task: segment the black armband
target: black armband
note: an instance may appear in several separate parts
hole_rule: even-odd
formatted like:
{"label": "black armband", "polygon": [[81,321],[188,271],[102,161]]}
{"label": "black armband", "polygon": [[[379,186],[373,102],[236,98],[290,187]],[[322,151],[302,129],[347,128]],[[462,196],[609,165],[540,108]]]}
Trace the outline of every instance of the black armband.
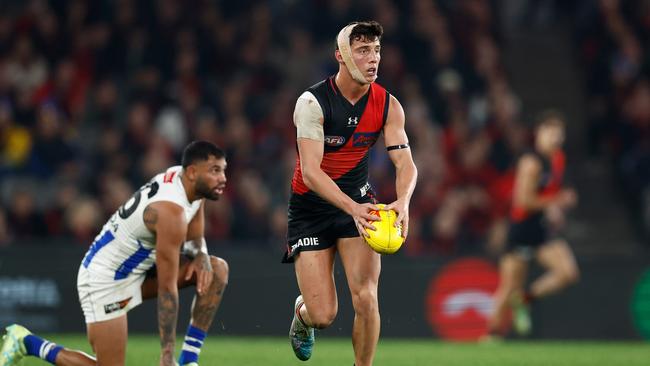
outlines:
{"label": "black armband", "polygon": [[386,147],[386,150],[389,151],[400,149],[410,148],[408,147],[410,147],[408,143],[404,144],[394,145]]}

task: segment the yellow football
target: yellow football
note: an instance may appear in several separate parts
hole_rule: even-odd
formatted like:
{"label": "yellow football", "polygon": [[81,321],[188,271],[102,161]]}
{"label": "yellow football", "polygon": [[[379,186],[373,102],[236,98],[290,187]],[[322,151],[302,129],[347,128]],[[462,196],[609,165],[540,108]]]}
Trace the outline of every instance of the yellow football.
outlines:
{"label": "yellow football", "polygon": [[[367,229],[368,237],[364,237],[369,246],[375,251],[381,254],[392,254],[398,251],[404,242],[404,238],[402,236],[402,225],[395,226],[395,221],[397,218],[397,213],[393,210],[382,210],[378,211],[371,211],[370,213],[376,216],[379,216],[381,220],[371,222],[376,230]],[[385,207],[384,203],[376,205],[381,208]]]}

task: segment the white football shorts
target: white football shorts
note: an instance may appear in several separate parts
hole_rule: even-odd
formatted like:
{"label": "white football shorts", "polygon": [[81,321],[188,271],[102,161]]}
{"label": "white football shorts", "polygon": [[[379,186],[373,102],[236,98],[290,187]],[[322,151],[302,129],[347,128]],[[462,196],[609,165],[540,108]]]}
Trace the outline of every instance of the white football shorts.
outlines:
{"label": "white football shorts", "polygon": [[145,279],[145,275],[138,276],[132,275],[120,280],[116,280],[93,274],[81,265],[78,273],[77,284],[79,299],[86,323],[91,323],[105,321],[114,319],[125,314],[130,310],[142,303],[142,299],[141,286]]}

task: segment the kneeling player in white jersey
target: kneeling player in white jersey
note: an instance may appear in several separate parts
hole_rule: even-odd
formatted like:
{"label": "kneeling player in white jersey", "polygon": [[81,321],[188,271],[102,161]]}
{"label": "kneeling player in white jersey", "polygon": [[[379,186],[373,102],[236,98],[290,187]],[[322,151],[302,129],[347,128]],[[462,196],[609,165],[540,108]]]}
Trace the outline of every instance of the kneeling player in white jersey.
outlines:
{"label": "kneeling player in white jersey", "polygon": [[83,365],[124,366],[127,340],[127,312],[148,298],[158,297],[158,319],[161,344],[160,366],[175,365],[174,354],[178,308],[178,288],[196,285],[196,295],[193,302],[191,323],[188,328],[179,361],[180,365],[197,365],[201,347],[219,304],[228,279],[228,266],[224,260],[207,254],[204,236],[204,199],[217,200],[222,193],[226,182],[226,162],[224,153],[212,143],[200,141],[188,144],[183,153],[182,165],[169,168],[142,187],[109,219],[83,259],[78,274],[78,292],[87,327],[88,338],[96,356],[92,357],[82,352],[67,349],[32,334],[20,325],[9,326],[0,353],[0,366],[17,365],[24,356],[38,357],[56,365],[72,366]]}

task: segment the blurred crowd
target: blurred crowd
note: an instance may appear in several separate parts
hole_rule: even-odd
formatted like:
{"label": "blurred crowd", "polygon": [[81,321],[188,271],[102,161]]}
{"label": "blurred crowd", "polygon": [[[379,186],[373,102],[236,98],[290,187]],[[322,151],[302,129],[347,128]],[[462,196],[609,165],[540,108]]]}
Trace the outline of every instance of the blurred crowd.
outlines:
{"label": "blurred crowd", "polygon": [[[531,145],[530,131],[520,119],[520,102],[509,84],[502,62],[502,47],[495,4],[488,0],[269,1],[81,0],[59,1],[32,0],[0,2],[0,244],[59,237],[87,247],[107,218],[144,182],[167,167],[178,163],[184,144],[195,139],[213,140],[226,150],[229,164],[227,193],[219,203],[207,205],[207,238],[210,243],[284,247],[287,202],[295,159],[295,130],[291,119],[296,98],[309,86],[338,71],[333,56],[334,38],[340,28],[353,20],[376,19],[385,29],[378,81],[400,100],[407,114],[407,128],[420,178],[411,207],[411,229],[406,254],[455,254],[496,248],[503,240],[512,186],[512,166],[518,154]],[[612,93],[621,93],[609,112],[629,119],[619,122],[630,128],[639,125],[636,118],[648,110],[648,83],[624,79],[625,85],[615,84],[618,70],[613,62],[604,66],[612,79],[597,97],[610,99]],[[381,201],[389,202],[395,198],[394,175],[381,141],[371,157],[371,181]],[[630,29],[627,40],[594,52],[610,52],[628,74],[643,59],[637,29]],[[620,142],[619,158],[625,160],[643,146]],[[591,64],[600,80],[599,53],[593,53]],[[615,32],[616,27],[603,25],[602,31]]]}
{"label": "blurred crowd", "polygon": [[594,155],[611,158],[616,170],[620,185],[631,209],[630,220],[635,222],[646,242],[650,243],[650,1],[601,0],[590,2],[585,1],[578,13],[576,32],[581,59],[586,69],[586,88],[588,103],[590,152]]}

